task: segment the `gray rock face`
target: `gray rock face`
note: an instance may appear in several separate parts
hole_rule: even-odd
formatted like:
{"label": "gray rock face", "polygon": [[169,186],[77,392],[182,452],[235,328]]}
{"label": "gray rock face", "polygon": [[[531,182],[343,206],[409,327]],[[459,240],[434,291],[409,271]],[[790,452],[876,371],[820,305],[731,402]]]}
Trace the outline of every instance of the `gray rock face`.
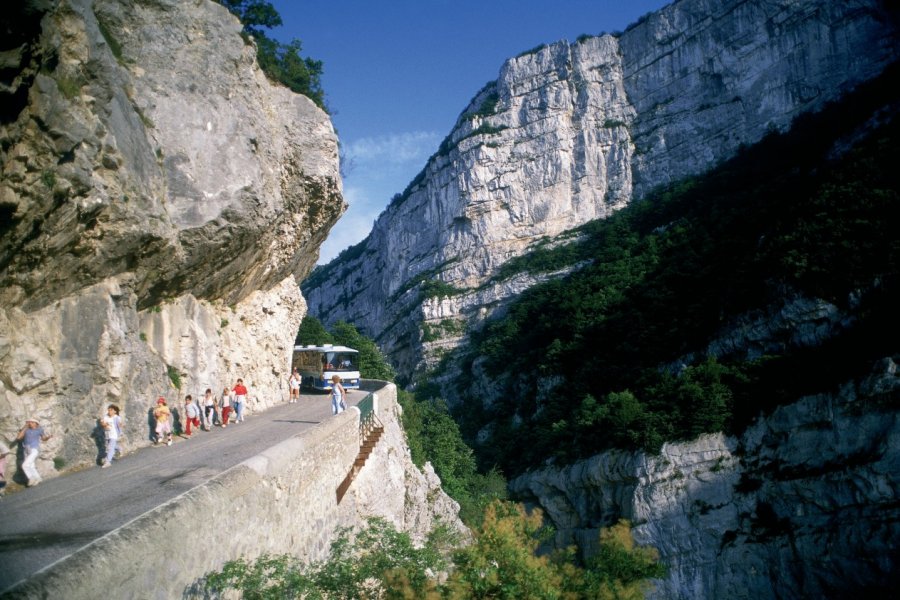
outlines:
{"label": "gray rock face", "polygon": [[657,583],[654,598],[779,598],[848,597],[865,588],[876,597],[896,588],[900,567],[895,549],[900,535],[900,511],[896,502],[900,491],[900,425],[894,408],[900,384],[896,362],[886,358],[866,381],[846,384],[838,393],[807,397],[779,409],[747,430],[740,439],[708,434],[691,442],[665,445],[658,457],[641,453],[607,452],[564,468],[549,468],[523,475],[510,483],[513,493],[533,506],[540,506],[557,529],[556,544],[561,547],[577,541],[588,555],[596,549],[599,529],[623,517],[632,521],[637,543],[655,546],[669,572]]}
{"label": "gray rock face", "polygon": [[26,416],[37,415],[54,436],[44,447],[38,467],[43,472],[93,461],[97,449],[90,435],[106,404],[115,402],[125,409],[129,446],[146,443],[147,411],[157,394],[172,398],[210,388],[218,392],[241,376],[249,383],[251,411],[282,401],[294,334],[307,309],[296,285],[316,263],[319,245],[345,208],[338,169],[337,141],[329,117],[308,99],[269,82],[256,65],[254,46],[241,38],[239,21],[215,2],[62,0],[55,2],[26,2],[17,15],[20,34],[3,41],[0,63],[15,75],[0,90],[0,217],[0,437],[12,439]]}
{"label": "gray rock face", "polygon": [[[355,323],[377,339],[403,375],[437,359],[444,350],[456,346],[467,330],[523,289],[524,280],[500,281],[492,279],[508,260],[587,221],[605,217],[655,187],[701,172],[732,155],[740,145],[756,142],[769,130],[786,128],[795,116],[816,108],[877,73],[898,56],[898,30],[879,2],[837,3],[823,0],[760,2],[734,0],[682,0],[648,16],[622,34],[589,38],[572,44],[560,42],[506,61],[497,79],[477,94],[418,178],[380,216],[368,238],[303,285],[312,312],[327,322],[342,319]],[[433,279],[456,289],[440,301],[423,292],[420,282]]]}

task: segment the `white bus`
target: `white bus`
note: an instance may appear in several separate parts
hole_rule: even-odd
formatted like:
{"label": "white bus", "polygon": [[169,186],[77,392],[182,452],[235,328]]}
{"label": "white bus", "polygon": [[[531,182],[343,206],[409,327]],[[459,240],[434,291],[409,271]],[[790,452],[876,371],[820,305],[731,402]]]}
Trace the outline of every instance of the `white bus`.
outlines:
{"label": "white bus", "polygon": [[320,346],[310,345],[294,347],[292,363],[292,368],[297,368],[302,378],[302,387],[320,390],[332,390],[332,375],[339,375],[342,385],[347,389],[358,389],[360,384],[360,376],[358,360],[359,356],[358,351],[347,347],[327,344]]}

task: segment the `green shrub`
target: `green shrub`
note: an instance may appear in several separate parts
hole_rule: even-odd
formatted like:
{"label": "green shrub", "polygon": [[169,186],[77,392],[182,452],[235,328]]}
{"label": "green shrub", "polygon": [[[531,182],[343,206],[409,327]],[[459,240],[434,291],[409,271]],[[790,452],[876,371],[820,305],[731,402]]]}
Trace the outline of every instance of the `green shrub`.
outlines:
{"label": "green shrub", "polygon": [[257,60],[260,67],[270,80],[280,83],[297,93],[307,96],[319,107],[326,111],[324,92],[321,86],[321,78],[323,71],[323,62],[300,56],[302,48],[300,40],[294,39],[287,43],[283,43],[268,36],[264,31],[283,25],[281,17],[272,4],[264,0],[219,0],[219,2],[240,19],[243,25],[243,32],[245,36],[254,40],[257,48]]}
{"label": "green shrub", "polygon": [[105,23],[98,17],[97,23],[102,36],[106,42],[111,52],[118,62],[122,64],[123,58],[123,50],[121,45],[111,33]]}
{"label": "green shrub", "polygon": [[516,58],[520,58],[531,54],[535,54],[540,51],[548,47],[547,44],[541,44],[528,50],[522,52],[517,55]]}
{"label": "green shrub", "polygon": [[42,184],[47,188],[51,190],[55,187],[56,181],[56,173],[52,170],[48,169],[41,172],[40,179]]}
{"label": "green shrub", "polygon": [[181,373],[174,367],[168,364],[167,369],[167,375],[171,382],[174,387],[180,391],[182,383],[181,378]]}
{"label": "green shrub", "polygon": [[81,88],[84,83],[82,78],[63,75],[57,75],[56,78],[57,87],[62,95],[70,100],[81,95]]}
{"label": "green shrub", "polygon": [[424,298],[436,298],[451,297],[463,293],[464,291],[438,279],[429,279],[422,282],[421,290]]}
{"label": "green shrub", "polygon": [[[229,590],[236,590],[247,600],[295,598],[379,598],[423,597],[437,585],[429,578],[447,568],[447,562],[444,558],[448,545],[456,542],[443,528],[432,533],[423,548],[416,548],[408,534],[399,532],[386,520],[370,517],[365,528],[357,532],[345,528],[340,531],[331,545],[329,560],[305,565],[291,555],[264,555],[252,561],[243,558],[226,562],[220,571],[207,573],[203,579],[206,592],[218,598]],[[401,596],[392,591],[401,586],[410,596]]]}
{"label": "green shrub", "polygon": [[430,342],[439,340],[449,336],[457,336],[461,334],[465,331],[465,326],[463,322],[451,319],[445,319],[436,324],[424,324],[422,329],[423,333],[422,342]]}
{"label": "green shrub", "polygon": [[[289,555],[264,555],[252,561],[243,558],[226,562],[220,570],[208,573],[204,577],[204,592],[213,597],[221,597],[233,590],[248,600],[298,598],[382,598],[399,600],[406,598],[498,598],[530,600],[551,599],[642,598],[649,589],[649,579],[665,574],[652,548],[635,547],[628,522],[622,521],[610,528],[601,530],[597,555],[589,559],[583,569],[575,565],[574,549],[551,556],[537,554],[538,544],[553,532],[544,526],[541,511],[526,512],[523,506],[496,501],[487,507],[484,520],[474,533],[474,543],[452,551],[452,564],[445,558],[459,541],[443,527],[431,532],[423,548],[414,547],[408,534],[399,532],[384,519],[370,518],[366,527],[358,532],[342,529],[332,544],[328,560],[308,565]],[[438,583],[437,574],[449,572],[449,576],[444,583]]]}

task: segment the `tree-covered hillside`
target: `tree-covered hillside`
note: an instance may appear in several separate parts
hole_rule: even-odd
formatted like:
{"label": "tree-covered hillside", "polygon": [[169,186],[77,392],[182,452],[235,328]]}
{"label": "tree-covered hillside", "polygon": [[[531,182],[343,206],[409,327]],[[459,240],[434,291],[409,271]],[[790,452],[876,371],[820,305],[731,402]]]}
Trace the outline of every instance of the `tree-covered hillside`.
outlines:
{"label": "tree-covered hillside", "polygon": [[[613,447],[658,449],[662,443],[712,431],[738,431],[760,413],[805,394],[826,391],[869,372],[875,360],[898,353],[898,262],[900,258],[900,124],[894,117],[900,104],[897,67],[817,114],[800,117],[788,133],[775,132],[710,173],[657,191],[607,220],[587,224],[573,242],[511,261],[501,276],[523,271],[548,271],[568,265],[581,265],[571,275],[529,289],[498,319],[474,334],[469,347],[449,359],[464,367],[452,390],[421,384],[419,396],[454,396],[454,414],[485,468],[497,465],[509,476],[553,457],[567,461]],[[710,341],[757,316],[797,300],[832,307],[843,317],[815,343],[786,340],[755,358],[740,348],[706,355]],[[478,371],[488,374],[490,382],[472,377]]]}

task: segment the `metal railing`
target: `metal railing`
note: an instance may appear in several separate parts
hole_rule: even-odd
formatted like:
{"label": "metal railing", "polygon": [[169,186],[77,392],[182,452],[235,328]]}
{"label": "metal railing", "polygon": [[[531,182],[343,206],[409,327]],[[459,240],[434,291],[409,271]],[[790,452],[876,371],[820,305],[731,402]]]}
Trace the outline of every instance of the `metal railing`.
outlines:
{"label": "metal railing", "polygon": [[377,394],[373,393],[369,393],[356,405],[360,412],[360,436],[361,440],[365,440],[376,427],[383,426],[377,416]]}

